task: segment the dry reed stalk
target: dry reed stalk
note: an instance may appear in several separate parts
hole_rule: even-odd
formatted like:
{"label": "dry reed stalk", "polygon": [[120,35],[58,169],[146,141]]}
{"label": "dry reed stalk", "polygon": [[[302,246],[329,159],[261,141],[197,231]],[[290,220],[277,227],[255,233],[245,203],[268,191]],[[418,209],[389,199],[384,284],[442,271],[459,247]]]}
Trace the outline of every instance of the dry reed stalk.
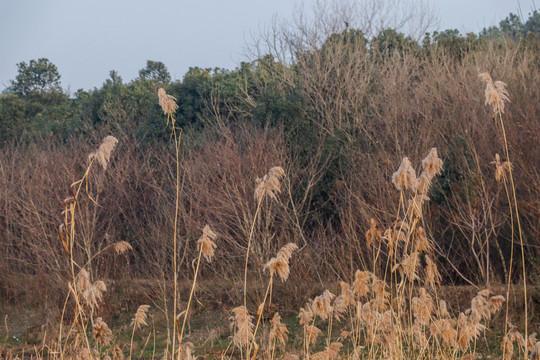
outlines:
{"label": "dry reed stalk", "polygon": [[[174,287],[173,313],[172,350],[173,357],[176,352],[176,335],[177,327],[175,322],[177,321],[178,282],[177,245],[178,222],[179,210],[180,177],[180,165],[179,160],[180,156],[179,152],[182,129],[178,135],[173,114],[178,108],[176,100],[173,96],[167,94],[163,88],[158,88],[158,97],[159,103],[165,115],[167,115],[167,127],[170,120],[171,124],[171,129],[175,147],[176,176],[175,197],[175,210],[173,230],[173,263],[174,273],[173,275]],[[182,351],[178,351],[179,355]]]}
{"label": "dry reed stalk", "polygon": [[[518,228],[522,261],[523,290],[524,290],[524,318],[525,338],[528,334],[528,317],[527,284],[523,237],[516,192],[510,159],[509,150],[504,123],[502,115],[505,109],[505,103],[510,101],[509,96],[505,83],[501,81],[493,81],[491,77],[488,73],[480,73],[479,78],[486,83],[485,94],[485,104],[492,106],[493,118],[498,125],[501,132],[501,136],[503,141],[505,154],[507,161],[501,165],[497,155],[495,160],[496,172],[495,176],[503,179],[510,210],[511,226],[511,254],[508,278],[507,294],[507,298],[509,297],[513,257],[514,229],[514,212]],[[512,198],[513,204],[510,204],[510,197],[508,189],[506,185],[506,172],[508,172],[508,177],[512,194]],[[506,319],[508,322],[508,303],[507,301],[506,312]],[[526,359],[528,350],[525,346],[524,356]],[[508,329],[505,323],[505,335]],[[503,356],[505,356],[505,350],[503,350]]]}
{"label": "dry reed stalk", "polygon": [[[90,196],[88,188],[88,177],[93,164],[96,161],[106,170],[111,158],[111,154],[119,141],[113,136],[106,136],[97,151],[88,155],[89,163],[81,179],[72,183],[69,188],[71,196],[64,200],[64,209],[62,212],[63,223],[59,228],[59,233],[64,249],[69,257],[71,270],[72,282],[69,286],[70,291],[67,295],[61,317],[58,344],[61,344],[62,325],[67,303],[70,296],[74,297],[76,305],[76,316],[71,328],[72,330],[76,325],[83,336],[89,355],[91,352],[90,342],[86,332],[88,319],[84,314],[83,306],[90,308],[90,322],[92,322],[94,309],[102,299],[102,293],[107,290],[103,281],[98,281],[91,283],[89,275],[85,268],[99,253],[93,256],[88,255],[89,258],[87,264],[81,266],[75,262],[74,255],[76,227],[76,206],[79,202],[79,196],[83,185],[86,185],[86,192],[89,199],[95,203],[97,202]],[[95,335],[99,337],[101,342],[107,342],[109,338],[106,324],[99,317],[94,324]],[[65,352],[69,343],[65,342],[64,346],[60,346],[60,351],[62,357]],[[81,269],[76,276],[75,268]],[[85,251],[89,252],[87,246]]]}
{"label": "dry reed stalk", "polygon": [[[217,237],[217,233],[216,235],[207,224],[203,229],[203,233],[201,237],[198,241],[199,247],[200,247],[195,270],[194,278],[189,297],[184,316],[183,320],[182,327],[179,333],[179,346],[182,347],[182,341],[187,320],[189,313],[190,307],[195,289],[200,266],[201,258],[204,254],[205,259],[210,262],[214,254],[214,249],[216,246],[212,240],[215,240]],[[179,351],[178,356],[178,360],[180,360],[181,351]]]}
{"label": "dry reed stalk", "polygon": [[254,196],[257,201],[257,207],[251,227],[246,252],[246,257],[244,271],[244,307],[247,307],[247,273],[250,249],[255,226],[261,206],[265,194],[268,194],[272,199],[277,200],[275,193],[280,193],[281,179],[286,175],[282,167],[277,166],[271,168],[267,174],[262,179],[256,178],[256,187],[254,192]]}

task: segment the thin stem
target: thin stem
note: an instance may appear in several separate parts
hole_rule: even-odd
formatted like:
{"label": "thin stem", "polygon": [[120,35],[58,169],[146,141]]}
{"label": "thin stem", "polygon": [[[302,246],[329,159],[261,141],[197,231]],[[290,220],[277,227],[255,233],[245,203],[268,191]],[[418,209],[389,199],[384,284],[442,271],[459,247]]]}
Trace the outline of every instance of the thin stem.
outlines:
{"label": "thin stem", "polygon": [[[521,253],[522,257],[522,267],[524,298],[525,326],[525,339],[529,338],[528,337],[528,316],[527,293],[527,287],[526,272],[524,251],[523,238],[520,220],[516,192],[513,178],[512,169],[511,165],[508,169],[509,176],[513,199],[514,207],[516,215],[516,220],[518,227],[518,234],[520,242]],[[509,151],[505,129],[501,111],[499,109],[498,113],[501,126],[504,143],[504,148],[506,155],[508,161],[510,161]],[[525,358],[527,358],[528,349],[525,346],[524,353]],[[513,244],[513,237],[512,242]]]}
{"label": "thin stem", "polygon": [[[168,121],[171,120],[173,137],[174,137],[176,162],[176,186],[175,207],[175,211],[173,235],[173,264],[174,290],[173,313],[173,321],[176,321],[178,286],[178,277],[177,254],[177,239],[178,225],[179,203],[180,181],[179,149],[182,134],[182,130],[180,130],[180,134],[177,135],[174,118],[169,113],[168,117]],[[172,351],[173,357],[175,352],[176,330],[176,326],[173,326]]]}
{"label": "thin stem", "polygon": [[244,306],[247,311],[247,277],[248,263],[250,248],[252,240],[254,229],[258,216],[261,206],[262,200],[264,197],[264,195],[259,199],[255,215],[252,223],[248,240],[248,244],[246,254],[246,256],[244,274],[244,289],[243,293],[244,301]]}
{"label": "thin stem", "polygon": [[183,335],[188,315],[189,315],[189,311],[196,284],[199,269],[201,260],[202,252],[202,246],[201,246],[198,257],[197,262],[194,278],[187,306],[186,308],[184,317],[181,331],[179,335],[179,342],[178,347],[179,345],[178,359],[180,359],[182,342]]}
{"label": "thin stem", "polygon": [[247,356],[249,360],[249,358],[251,351],[251,347],[252,345],[255,341],[255,337],[261,320],[264,309],[265,304],[269,294],[271,294],[271,292],[273,281],[273,274],[271,273],[270,279],[262,302],[259,308],[261,309],[260,314],[258,314],[256,324],[253,333],[253,339],[248,349]]}
{"label": "thin stem", "polygon": [[134,335],[136,325],[134,321],[133,325],[132,334],[131,336],[130,347],[129,359],[132,359],[132,350]]}

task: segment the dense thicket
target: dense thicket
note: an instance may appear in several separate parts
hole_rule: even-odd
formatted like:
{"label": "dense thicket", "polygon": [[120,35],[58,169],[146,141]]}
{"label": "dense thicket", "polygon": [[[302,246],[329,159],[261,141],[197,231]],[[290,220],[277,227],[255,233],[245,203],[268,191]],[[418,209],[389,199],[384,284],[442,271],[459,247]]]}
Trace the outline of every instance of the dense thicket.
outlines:
{"label": "dense thicket", "polygon": [[[33,86],[29,76],[57,69],[45,59],[19,65],[19,75],[0,97],[0,234],[0,292],[13,297],[28,291],[28,281],[23,288],[19,277],[30,274],[36,286],[58,284],[66,265],[58,231],[63,199],[67,197],[70,183],[81,177],[89,155],[106,135],[112,134],[120,140],[108,170],[95,169],[90,178],[92,200],[81,203],[80,234],[89,256],[113,241],[126,240],[135,248],[128,256],[102,255],[92,269],[107,277],[169,277],[174,207],[175,163],[169,132],[157,100],[157,89],[163,87],[178,100],[177,123],[182,129],[180,222],[181,260],[188,270],[202,227],[208,223],[219,234],[214,273],[236,279],[257,205],[253,198],[255,179],[277,164],[285,168],[287,175],[278,203],[264,202],[255,237],[252,269],[259,269],[285,242],[296,242],[302,248],[291,275],[313,280],[335,275],[348,279],[356,268],[369,268],[374,256],[363,235],[373,217],[382,229],[394,220],[399,197],[390,180],[405,155],[416,167],[433,146],[444,161],[444,170],[431,194],[424,226],[437,245],[435,253],[446,283],[505,281],[512,247],[508,201],[502,184],[495,182],[493,161],[496,153],[503,154],[497,127],[484,103],[484,90],[477,74],[488,71],[494,79],[507,83],[511,99],[504,116],[513,164],[531,281],[537,281],[540,240],[540,120],[540,44],[531,21],[520,25],[529,32],[507,33],[504,27],[487,29],[482,36],[447,31],[426,35],[422,44],[389,29],[370,39],[352,28],[331,36],[319,48],[298,52],[292,64],[283,64],[270,54],[233,70],[191,68],[181,81],[172,81],[163,63],[149,61],[138,78],[126,83],[113,71],[102,87],[68,96],[58,86],[59,76],[44,78],[45,86]],[[519,271],[513,271],[514,281],[519,281]],[[521,266],[516,255],[514,266]]]}

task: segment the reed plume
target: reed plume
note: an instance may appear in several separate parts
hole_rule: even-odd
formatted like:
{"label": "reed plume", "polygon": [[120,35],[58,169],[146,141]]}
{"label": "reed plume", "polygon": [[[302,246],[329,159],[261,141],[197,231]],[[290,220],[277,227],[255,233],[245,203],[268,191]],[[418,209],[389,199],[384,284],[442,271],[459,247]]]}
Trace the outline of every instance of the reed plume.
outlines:
{"label": "reed plume", "polygon": [[285,325],[281,323],[281,319],[280,314],[276,312],[272,318],[270,322],[271,326],[270,333],[269,337],[271,342],[275,340],[279,341],[285,347],[288,337],[288,331]]}
{"label": "reed plume", "polygon": [[339,351],[343,345],[342,343],[338,342],[333,342],[323,351],[314,354],[310,356],[310,359],[317,360],[331,360],[338,359]]}
{"label": "reed plume", "polygon": [[415,189],[417,180],[416,177],[416,173],[408,157],[404,157],[400,166],[396,172],[392,176],[392,181],[396,188],[401,191],[406,189],[413,190]]}
{"label": "reed plume", "polygon": [[414,243],[416,251],[426,253],[426,252],[430,252],[433,248],[432,242],[428,239],[426,232],[424,228],[420,226],[416,229],[416,235],[414,238]]}
{"label": "reed plume", "polygon": [[113,244],[114,248],[114,249],[117,254],[122,254],[128,251],[133,249],[131,245],[126,241],[120,241]]}
{"label": "reed plume", "polygon": [[183,344],[182,343],[181,348],[182,355],[181,359],[189,360],[193,360],[194,358],[193,354],[194,350],[194,344],[191,342],[187,342]]}
{"label": "reed plume", "polygon": [[353,293],[351,289],[350,285],[342,281],[340,283],[341,290],[341,294],[334,299],[334,317],[338,320],[340,320],[342,316],[347,310],[355,301]]}
{"label": "reed plume", "polygon": [[357,270],[355,273],[354,282],[353,280],[352,289],[353,295],[358,299],[362,299],[368,296],[369,290],[369,286],[368,284],[371,277],[371,273],[364,271]]}
{"label": "reed plume", "polygon": [[81,269],[78,275],[77,284],[76,282],[76,287],[79,293],[81,294],[85,291],[90,288],[91,284],[90,277],[89,273],[83,268],[84,269]]}
{"label": "reed plume", "polygon": [[400,263],[396,264],[392,269],[393,273],[397,270],[410,281],[413,282],[418,278],[418,272],[417,268],[418,260],[418,256],[415,254],[411,255],[413,256],[407,255],[404,256]]}
{"label": "reed plume", "polygon": [[242,347],[246,347],[250,344],[253,339],[253,331],[254,327],[253,320],[253,316],[249,315],[245,306],[241,306],[231,309],[234,315],[230,318],[231,322],[231,330],[234,329],[234,334],[233,339],[234,345],[240,348]]}
{"label": "reed plume", "polygon": [[457,323],[454,319],[434,319],[430,326],[430,331],[432,336],[437,337],[442,339],[446,346],[450,348],[454,348],[457,344],[457,339],[458,333],[456,329]]}
{"label": "reed plume", "polygon": [[[441,276],[434,261],[428,256],[426,255],[425,257],[426,265],[424,272],[425,275],[424,282],[428,285],[433,289],[439,284],[441,280]],[[446,309],[446,302],[442,301],[440,302],[444,305],[444,309]]]}
{"label": "reed plume", "polygon": [[382,237],[382,230],[377,228],[377,225],[375,219],[371,218],[370,221],[370,227],[366,233],[365,235],[366,237],[366,243],[368,247],[370,247],[372,243],[381,239]]}
{"label": "reed plume", "polygon": [[535,345],[534,345],[530,355],[530,359],[533,360],[540,360],[540,340],[538,343],[537,341]]}
{"label": "reed plume", "polygon": [[106,170],[109,162],[111,154],[118,142],[116,138],[112,136],[108,136],[104,138],[102,143],[96,152],[92,152],[88,157],[89,161],[97,160],[100,165]]}
{"label": "reed plume", "polygon": [[275,276],[276,271],[282,282],[286,281],[290,273],[289,261],[291,256],[294,251],[298,249],[297,245],[293,243],[288,243],[279,250],[278,254],[265,264],[263,269],[268,269],[271,275],[271,276]]}
{"label": "reed plume", "polygon": [[481,80],[486,83],[485,94],[485,104],[491,106],[494,114],[500,113],[504,113],[505,103],[510,101],[508,92],[506,89],[506,84],[501,81],[493,81],[490,75],[486,72],[478,75]]}
{"label": "reed plume", "polygon": [[443,167],[443,162],[438,156],[437,152],[437,148],[432,148],[426,157],[422,161],[422,165],[427,175],[430,177],[441,174]]}
{"label": "reed plume", "polygon": [[299,360],[299,356],[295,354],[287,353],[281,357],[281,360]]}
{"label": "reed plume", "polygon": [[112,351],[112,359],[115,360],[124,360],[124,355],[122,349],[117,345],[116,345],[112,348],[111,353]]}
{"label": "reed plume", "polygon": [[499,311],[505,299],[502,295],[497,295],[499,296],[494,296],[489,299],[488,303],[484,306],[484,310],[483,313],[485,318],[489,320],[493,314],[494,314]]}
{"label": "reed plume", "polygon": [[92,308],[97,307],[99,302],[102,300],[102,293],[106,291],[106,286],[104,282],[102,281],[97,281],[93,283],[91,287],[84,292],[83,293],[83,299],[85,300],[86,304]]}
{"label": "reed plume", "polygon": [[530,352],[532,352],[537,342],[536,336],[537,334],[536,332],[529,335],[529,336],[527,340],[527,347]]}
{"label": "reed plume", "polygon": [[412,298],[411,306],[413,311],[413,314],[417,322],[422,325],[428,325],[431,319],[432,314],[434,309],[434,305],[432,297],[428,294],[425,288],[420,288],[419,292],[419,296]]}
{"label": "reed plume", "polygon": [[313,301],[312,308],[314,313],[320,317],[324,320],[328,318],[333,311],[333,308],[331,304],[332,300],[336,297],[329,290],[325,290],[322,295],[317,296]]}
{"label": "reed plume", "polygon": [[148,325],[146,322],[147,317],[147,313],[150,307],[149,305],[140,305],[136,313],[134,318],[132,319],[131,326],[135,327],[139,329],[143,326],[147,326]]}
{"label": "reed plume", "polygon": [[113,339],[113,337],[112,332],[108,326],[103,320],[100,316],[95,320],[93,328],[93,334],[97,341],[103,346],[107,346],[111,344]]}
{"label": "reed plume", "polygon": [[159,104],[161,107],[165,115],[168,115],[168,117],[172,117],[172,114],[178,109],[178,105],[176,103],[176,98],[166,93],[165,89],[161,88],[158,89],[158,94]]}
{"label": "reed plume", "polygon": [[306,303],[305,307],[300,308],[298,316],[299,320],[299,323],[304,326],[304,327],[309,325],[312,321],[314,314],[312,308],[311,302],[307,302],[309,303]]}
{"label": "reed plume", "polygon": [[314,325],[310,325],[306,327],[306,334],[307,342],[310,344],[314,344],[316,341],[318,337],[322,332],[319,328]]}
{"label": "reed plume", "polygon": [[500,156],[497,152],[495,155],[495,160],[490,163],[495,165],[495,178],[497,182],[501,182],[504,178],[504,180],[508,179],[506,174],[512,170],[512,162],[508,161],[501,162],[500,157]]}
{"label": "reed plume", "polygon": [[82,269],[79,275],[77,283],[77,289],[85,305],[92,309],[98,307],[98,303],[102,300],[102,293],[106,291],[106,286],[104,282],[99,280],[93,283],[90,280],[89,274],[86,270]]}
{"label": "reed plume", "polygon": [[211,261],[214,255],[214,251],[216,247],[216,245],[214,241],[218,236],[212,231],[207,224],[203,229],[203,234],[197,242],[200,247],[202,254],[208,262],[212,262]]}
{"label": "reed plume", "polygon": [[285,175],[284,169],[278,166],[276,167],[272,167],[267,174],[262,177],[264,178],[256,178],[256,186],[254,194],[256,201],[260,202],[265,194],[268,194],[272,199],[276,200],[276,193],[281,193],[281,180]]}

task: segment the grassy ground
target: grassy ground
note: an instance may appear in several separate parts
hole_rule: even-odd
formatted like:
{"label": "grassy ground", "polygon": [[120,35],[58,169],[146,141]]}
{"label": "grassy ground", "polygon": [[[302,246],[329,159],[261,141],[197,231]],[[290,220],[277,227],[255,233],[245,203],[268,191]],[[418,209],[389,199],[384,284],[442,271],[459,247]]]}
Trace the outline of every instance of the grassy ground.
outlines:
{"label": "grassy ground", "polygon": [[[150,283],[142,281],[135,287],[131,281],[128,287],[120,283],[111,284],[108,294],[99,313],[113,331],[115,341],[127,355],[129,350],[132,331],[131,320],[138,306],[142,304],[151,304],[147,327],[134,331],[133,356],[145,358],[162,357],[168,334],[166,317],[162,309],[163,304],[150,289]],[[199,295],[194,305],[185,340],[194,343],[196,355],[201,355],[205,358],[219,358],[225,349],[231,351],[231,332],[229,326],[230,311],[236,304],[227,299],[226,290],[232,287],[212,282],[201,282]],[[5,304],[0,304],[2,325],[0,329],[0,348],[4,351],[10,351],[15,353],[30,352],[48,342],[54,340],[52,336],[60,320],[60,312],[49,307],[26,307],[20,304]],[[302,327],[295,316],[301,304],[293,304],[284,300],[286,296],[275,296],[275,300],[268,312],[270,317],[275,311],[279,311],[289,331],[287,352],[300,352],[302,347]],[[504,334],[504,307],[488,324],[488,329],[476,343],[477,352],[488,358],[501,355],[500,342]],[[452,312],[456,313],[470,307],[470,301],[478,290],[470,286],[441,287],[439,297],[447,301]],[[536,332],[540,327],[540,286],[529,286],[529,333]],[[511,292],[509,301],[510,321],[522,329],[523,321],[523,301],[521,286],[516,286]],[[335,323],[332,332],[334,338],[338,336],[347,324]],[[495,294],[506,294],[505,285],[491,287]],[[324,340],[322,336],[312,349],[316,351],[324,347]],[[346,354],[348,342],[342,338],[344,346],[341,352]],[[268,320],[260,333],[264,334],[268,332]],[[327,332],[326,323],[319,323],[320,329]],[[330,289],[337,288],[338,284],[326,284]],[[182,291],[186,291],[189,284],[184,284]]]}

